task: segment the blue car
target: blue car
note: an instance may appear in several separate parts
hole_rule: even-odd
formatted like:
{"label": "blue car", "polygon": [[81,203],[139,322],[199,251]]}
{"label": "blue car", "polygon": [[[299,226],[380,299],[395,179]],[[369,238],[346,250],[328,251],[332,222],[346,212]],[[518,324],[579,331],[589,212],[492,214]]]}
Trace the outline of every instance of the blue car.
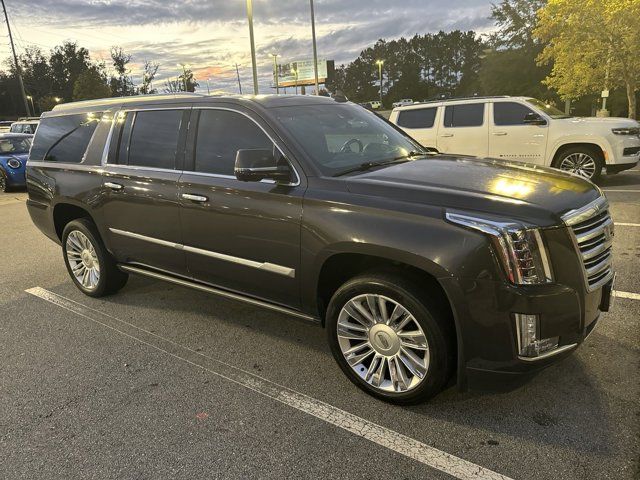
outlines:
{"label": "blue car", "polygon": [[26,164],[30,149],[33,135],[4,133],[6,134],[0,134],[0,192],[6,192],[9,188],[26,186],[25,172],[26,168]]}

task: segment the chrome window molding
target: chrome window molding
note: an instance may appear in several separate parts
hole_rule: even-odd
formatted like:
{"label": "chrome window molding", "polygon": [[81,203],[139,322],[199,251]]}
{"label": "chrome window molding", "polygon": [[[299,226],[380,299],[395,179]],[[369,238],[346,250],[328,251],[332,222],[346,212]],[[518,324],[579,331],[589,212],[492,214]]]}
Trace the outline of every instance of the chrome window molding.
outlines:
{"label": "chrome window molding", "polygon": [[113,228],[108,228],[112,233],[123,236],[183,251],[242,265],[248,267],[293,278],[295,278],[295,269],[267,262],[256,261],[198,248],[143,235],[136,233]]}

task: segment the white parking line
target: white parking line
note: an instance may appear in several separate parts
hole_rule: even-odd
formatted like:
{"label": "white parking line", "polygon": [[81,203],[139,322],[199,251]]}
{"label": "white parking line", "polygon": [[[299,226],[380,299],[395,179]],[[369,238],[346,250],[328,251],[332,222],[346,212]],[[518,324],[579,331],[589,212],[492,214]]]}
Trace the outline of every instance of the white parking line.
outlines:
{"label": "white parking line", "polygon": [[640,190],[630,189],[603,189],[603,190],[605,193],[610,192],[615,192],[620,193],[618,192],[636,193],[640,193]]}
{"label": "white parking line", "polygon": [[640,224],[636,223],[631,223],[615,222],[614,225],[617,226],[627,226],[636,227],[640,227]]}
{"label": "white parking line", "polygon": [[[326,403],[270,381],[266,379],[215,359],[130,323],[81,304],[72,300],[39,287],[26,290],[26,292],[76,314],[174,358],[232,382],[331,424],[409,458],[462,480],[511,480],[510,478],[442,451],[399,433],[352,414]],[[102,316],[143,333],[148,336],[166,343],[193,356],[198,356],[216,364],[216,368],[210,368],[168,350],[99,320],[95,316]]]}
{"label": "white parking line", "polygon": [[615,297],[637,300],[640,300],[640,294],[630,292],[620,291],[616,291],[618,290],[612,292]]}

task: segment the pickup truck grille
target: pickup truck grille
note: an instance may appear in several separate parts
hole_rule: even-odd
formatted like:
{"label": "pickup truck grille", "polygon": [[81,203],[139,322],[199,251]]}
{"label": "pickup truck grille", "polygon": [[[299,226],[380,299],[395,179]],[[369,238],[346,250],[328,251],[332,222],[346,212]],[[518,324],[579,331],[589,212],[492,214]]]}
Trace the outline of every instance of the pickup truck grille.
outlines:
{"label": "pickup truck grille", "polygon": [[608,210],[608,202],[603,197],[580,209],[568,213],[562,218],[572,230],[576,248],[582,261],[587,290],[592,292],[610,280],[613,275],[612,262],[612,246],[614,231],[613,221]]}

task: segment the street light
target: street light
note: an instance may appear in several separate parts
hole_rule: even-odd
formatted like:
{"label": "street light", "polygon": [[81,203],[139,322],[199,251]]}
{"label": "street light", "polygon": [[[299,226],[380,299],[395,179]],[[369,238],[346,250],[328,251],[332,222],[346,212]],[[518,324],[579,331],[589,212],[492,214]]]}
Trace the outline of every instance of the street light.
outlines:
{"label": "street light", "polygon": [[382,108],[383,98],[383,86],[382,71],[382,67],[384,63],[384,60],[377,60],[375,65],[378,65],[379,73],[379,80],[380,84],[379,93],[381,107],[379,108]]}
{"label": "street light", "polygon": [[247,14],[249,27],[250,41],[251,52],[252,62],[253,78],[254,94],[258,95],[259,91],[258,90],[257,67],[254,37],[253,26],[253,11],[252,0],[247,0]]}
{"label": "street light", "polygon": [[279,94],[279,88],[278,69],[277,60],[278,54],[274,53],[269,54],[273,57],[274,69],[274,77],[276,90],[276,94]]}
{"label": "street light", "polygon": [[59,97],[54,97],[54,101],[57,103],[59,103],[63,100]]}
{"label": "street light", "polygon": [[317,56],[316,33],[315,30],[315,20],[314,7],[313,0],[310,0],[311,21],[312,27],[313,54],[314,67],[315,87],[316,95],[319,95],[318,65],[317,64],[318,61]]}
{"label": "street light", "polygon": [[292,75],[293,73],[295,77],[295,93],[297,96],[298,92],[298,70],[294,68],[292,68],[291,71]]}
{"label": "street light", "polygon": [[36,114],[36,112],[34,104],[33,97],[31,95],[27,95],[27,99],[31,102],[31,105],[34,117]]}

